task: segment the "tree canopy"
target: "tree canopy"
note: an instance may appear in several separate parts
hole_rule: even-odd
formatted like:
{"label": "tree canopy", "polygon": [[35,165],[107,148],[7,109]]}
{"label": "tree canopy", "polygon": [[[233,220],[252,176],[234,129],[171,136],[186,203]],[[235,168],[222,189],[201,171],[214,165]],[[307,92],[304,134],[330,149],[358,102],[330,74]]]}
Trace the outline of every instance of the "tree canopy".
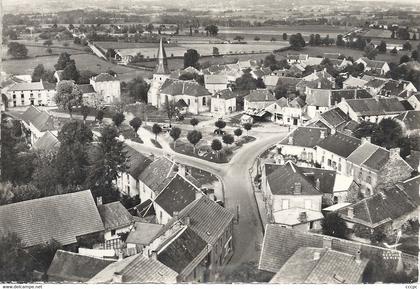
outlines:
{"label": "tree canopy", "polygon": [[184,54],[184,68],[190,67],[199,68],[199,64],[200,54],[194,49],[188,49]]}
{"label": "tree canopy", "polygon": [[77,85],[72,82],[73,81],[63,80],[58,83],[56,89],[55,101],[57,105],[63,109],[68,111],[70,115],[70,118],[72,118],[72,114],[73,108],[82,105],[82,93]]}
{"label": "tree canopy", "polygon": [[132,127],[135,132],[137,132],[139,128],[140,128],[142,124],[142,120],[138,117],[133,117],[135,118],[131,119],[129,123],[131,127]]}
{"label": "tree canopy", "polygon": [[196,146],[201,139],[202,139],[202,135],[200,131],[194,130],[192,131],[191,131],[187,134],[187,138],[189,142],[193,145],[194,149],[194,154],[195,152]]}
{"label": "tree canopy", "polygon": [[346,236],[347,230],[347,226],[344,220],[340,218],[338,214],[335,212],[331,213],[328,213],[321,222],[322,230],[323,235],[327,235],[339,238],[345,238]]}
{"label": "tree canopy", "polygon": [[28,50],[25,45],[17,42],[9,42],[8,45],[8,49],[7,54],[12,56],[13,58],[22,59],[27,57],[28,51]]}

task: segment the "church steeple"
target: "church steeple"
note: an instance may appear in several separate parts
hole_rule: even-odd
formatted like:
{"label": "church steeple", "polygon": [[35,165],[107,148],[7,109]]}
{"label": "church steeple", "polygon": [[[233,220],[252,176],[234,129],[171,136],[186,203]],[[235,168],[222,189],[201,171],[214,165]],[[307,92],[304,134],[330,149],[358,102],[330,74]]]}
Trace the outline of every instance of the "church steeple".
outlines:
{"label": "church steeple", "polygon": [[169,68],[168,67],[166,53],[163,44],[162,38],[161,37],[157,56],[158,60],[158,62],[155,71],[156,74],[170,74]]}

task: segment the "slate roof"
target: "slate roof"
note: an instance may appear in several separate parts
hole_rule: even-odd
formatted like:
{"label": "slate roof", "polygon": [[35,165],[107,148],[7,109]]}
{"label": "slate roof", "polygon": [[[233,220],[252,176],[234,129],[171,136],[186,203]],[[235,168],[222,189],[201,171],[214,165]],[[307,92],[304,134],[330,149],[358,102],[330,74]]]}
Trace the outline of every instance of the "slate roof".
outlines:
{"label": "slate roof", "polygon": [[60,142],[59,141],[55,135],[49,131],[46,131],[33,145],[33,147],[38,150],[50,151],[51,150],[59,147],[60,146]]}
{"label": "slate roof", "polygon": [[266,89],[256,89],[256,90],[249,91],[251,92],[246,96],[245,95],[245,100],[249,102],[263,102],[267,101],[268,102],[272,102],[276,101],[276,99],[273,93],[270,91]]}
{"label": "slate roof", "polygon": [[160,193],[173,177],[174,173],[172,173],[174,165],[175,165],[172,161],[165,157],[161,157],[153,161],[150,165],[146,167],[140,175],[139,178],[146,186],[156,193]]}
{"label": "slate roof", "polygon": [[197,265],[207,254],[207,243],[196,233],[192,229],[187,227],[186,229],[171,242],[158,253],[157,260],[173,270],[179,274],[183,273],[188,270],[191,266],[191,264],[197,262]]}
{"label": "slate roof", "polygon": [[270,187],[271,191],[273,195],[294,195],[295,184],[300,182],[301,186],[301,191],[299,195],[321,195],[322,193],[315,188],[308,177],[303,174],[299,167],[288,161],[285,165],[265,164],[267,182]]}
{"label": "slate roof", "polygon": [[195,81],[187,80],[167,79],[164,83],[161,88],[161,93],[163,94],[174,95],[183,95],[194,96],[196,97],[210,95],[210,92],[204,87]]}
{"label": "slate roof", "polygon": [[122,260],[109,265],[91,279],[90,279],[88,283],[109,283],[113,281],[113,277],[115,273],[122,275],[123,283],[176,283],[176,279],[177,273],[160,262],[151,258],[146,257],[141,254],[136,254],[138,255],[131,256]]}
{"label": "slate roof", "polygon": [[372,98],[367,98],[365,99],[350,99],[346,101],[350,108],[359,116],[379,115],[399,113],[405,111],[404,107],[397,98],[382,98],[378,99]]}
{"label": "slate roof", "polygon": [[124,206],[118,201],[109,203],[98,206],[98,210],[105,228],[105,230],[111,230],[126,227],[132,224],[133,220],[132,216]]}
{"label": "slate roof", "polygon": [[335,128],[349,121],[350,119],[341,109],[336,107],[329,110],[321,114],[321,118],[327,122],[330,125]]}
{"label": "slate roof", "polygon": [[73,282],[86,282],[106,267],[115,261],[105,259],[81,255],[76,253],[61,250],[57,250],[47,272],[48,277],[50,282],[54,281]]}
{"label": "slate roof", "polygon": [[420,151],[412,150],[410,151],[410,155],[406,157],[406,161],[414,170],[418,171],[418,170],[420,163]]}
{"label": "slate roof", "polygon": [[200,190],[178,174],[176,174],[173,178],[168,184],[161,192],[154,201],[157,204],[163,209],[170,215],[172,216],[175,211],[179,212],[183,209],[189,204],[196,199],[196,194],[203,194]]}
{"label": "slate roof", "polygon": [[319,191],[323,193],[333,193],[336,181],[336,172],[333,170],[329,170],[317,168],[307,167],[299,167],[299,171],[304,175],[305,175],[312,185],[315,186],[317,178],[319,180],[320,188],[319,186]]}
{"label": "slate roof", "polygon": [[127,160],[127,167],[128,165],[127,171],[129,174],[135,178],[138,178],[143,171],[152,163],[152,160],[148,158],[148,157],[129,146],[125,145],[124,150],[126,152]]}
{"label": "slate roof", "polygon": [[363,143],[357,148],[348,156],[347,161],[348,161],[359,166],[362,164],[372,156],[379,148],[378,146],[373,144],[369,142],[364,142],[366,143]]}
{"label": "slate roof", "polygon": [[[372,196],[355,203],[346,208],[338,210],[342,218],[353,222],[362,224],[369,227],[374,228],[382,224],[396,219],[417,209],[418,205],[410,198],[407,195],[404,191],[396,186],[380,192],[377,192]],[[354,218],[349,218],[347,215],[347,211],[349,207],[353,207]]]}
{"label": "slate roof", "polygon": [[233,90],[227,89],[225,89],[218,92],[214,95],[211,97],[216,98],[217,98],[217,96],[222,99],[229,99],[236,98],[238,95],[238,93],[231,91]]}
{"label": "slate roof", "polygon": [[318,146],[326,150],[334,153],[342,157],[347,158],[356,148],[360,146],[361,140],[344,134],[339,132],[335,132],[337,133],[329,135],[319,142]]}
{"label": "slate roof", "polygon": [[389,159],[389,151],[385,149],[378,147],[376,151],[363,163],[363,166],[372,169],[376,170],[380,170],[385,164]]}
{"label": "slate roof", "polygon": [[92,78],[96,82],[101,82],[114,81],[118,81],[118,77],[115,77],[108,73],[100,73],[100,74]]}
{"label": "slate roof", "polygon": [[[324,133],[325,137],[327,133],[326,129],[314,127],[304,126],[300,126],[293,131],[288,135],[293,138],[293,142],[292,145],[297,146],[313,148],[314,147],[321,141],[321,132],[324,131]],[[289,144],[289,137],[285,137],[280,143],[280,144],[287,145]]]}
{"label": "slate roof", "polygon": [[416,130],[420,129],[420,111],[407,111],[401,114],[396,117],[395,118],[403,123],[405,127],[408,131],[412,130]]}
{"label": "slate roof", "polygon": [[23,113],[22,117],[22,120],[26,122],[28,124],[30,123],[41,132],[50,130],[51,131],[55,130],[54,124],[54,120],[53,116],[48,113],[49,112],[39,110],[39,109],[33,106],[31,106]]}
{"label": "slate roof", "polygon": [[64,245],[76,243],[76,237],[92,233],[103,231],[104,227],[90,190],[86,190],[78,192],[41,198],[0,206],[0,235],[4,235],[10,233],[16,233],[26,247],[42,244],[53,239]]}
{"label": "slate roof", "polygon": [[403,190],[409,197],[417,206],[420,206],[420,197],[419,193],[420,179],[420,175],[419,175],[415,177],[414,177],[403,182],[402,181],[402,186]]}
{"label": "slate roof", "polygon": [[83,94],[91,93],[95,93],[95,90],[91,84],[80,84],[82,85],[78,85],[78,86],[80,90]]}
{"label": "slate roof", "polygon": [[[324,248],[302,247],[297,250],[287,261],[269,283],[298,283],[321,284],[326,283],[330,284],[339,283],[348,283],[346,284],[358,283],[361,281],[362,275],[366,267],[368,260],[364,260],[356,261],[355,256]],[[318,258],[314,258],[315,254],[318,254]]]}
{"label": "slate roof", "polygon": [[147,245],[151,243],[152,241],[161,230],[163,226],[163,225],[159,224],[149,223],[139,222],[135,222],[133,230],[131,230],[127,238],[126,243],[132,243],[140,245]]}

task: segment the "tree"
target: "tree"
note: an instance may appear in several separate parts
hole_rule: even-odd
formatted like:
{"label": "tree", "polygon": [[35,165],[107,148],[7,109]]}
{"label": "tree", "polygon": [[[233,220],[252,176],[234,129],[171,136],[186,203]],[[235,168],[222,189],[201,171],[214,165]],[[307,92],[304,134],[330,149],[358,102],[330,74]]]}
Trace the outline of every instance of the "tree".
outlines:
{"label": "tree", "polygon": [[196,125],[198,125],[199,121],[197,118],[193,118],[190,120],[190,124],[195,128]]}
{"label": "tree", "polygon": [[[305,47],[305,42],[301,34],[299,33],[290,35],[289,42],[291,49],[298,50],[303,49],[301,48]],[[315,42],[316,44],[316,39]]]}
{"label": "tree", "polygon": [[178,111],[177,106],[174,100],[172,100],[166,99],[164,109],[168,117],[169,121],[169,125],[171,128],[172,124],[172,120],[173,118],[177,113]]}
{"label": "tree", "polygon": [[187,138],[189,142],[193,145],[193,151],[195,155],[196,150],[196,146],[201,139],[202,139],[202,135],[200,131],[194,130],[192,131],[191,131],[187,134]]}
{"label": "tree", "polygon": [[131,119],[129,123],[130,125],[137,134],[138,129],[140,128],[142,124],[142,120],[138,117],[133,117],[135,118]]}
{"label": "tree", "polygon": [[376,57],[378,53],[378,51],[373,45],[369,45],[365,47],[364,54],[366,57],[372,60],[374,60]]}
{"label": "tree", "polygon": [[125,117],[123,113],[122,112],[118,112],[114,114],[112,118],[113,121],[115,126],[118,127],[122,124],[125,119]]}
{"label": "tree", "polygon": [[288,38],[288,37],[287,33],[283,33],[282,36],[282,38],[285,42]]}
{"label": "tree", "polygon": [[115,57],[116,53],[115,49],[111,48],[108,48],[105,54],[105,55],[107,58],[109,60]]}
{"label": "tree", "polygon": [[62,52],[64,53],[61,53],[56,64],[54,66],[55,70],[64,70],[68,63],[72,62],[71,61],[70,57],[71,55],[66,52]]}
{"label": "tree", "polygon": [[234,130],[235,137],[236,136],[239,138],[241,136],[243,132],[241,128],[238,128]]}
{"label": "tree", "polygon": [[409,41],[405,41],[407,42],[403,43],[402,49],[407,51],[411,51],[412,50],[412,46],[410,42]]}
{"label": "tree", "polygon": [[28,50],[25,45],[17,42],[9,42],[8,45],[8,49],[7,54],[12,56],[13,58],[22,59],[27,57],[28,51]]}
{"label": "tree", "polygon": [[223,128],[227,127],[226,126],[226,122],[221,119],[217,120],[215,123],[215,127],[216,125],[217,129],[218,132],[222,132]]}
{"label": "tree", "polygon": [[211,144],[211,149],[216,152],[217,159],[218,157],[219,159],[219,152],[222,150],[223,146],[222,148],[222,144],[219,139],[214,139]]}
{"label": "tree", "polygon": [[70,118],[72,118],[72,112],[73,108],[82,104],[82,93],[76,84],[75,85],[72,81],[65,80],[58,82],[56,89],[55,101],[57,105],[63,109],[68,111],[70,115]]}
{"label": "tree", "polygon": [[219,55],[219,51],[218,47],[213,47],[213,53],[211,53],[215,56],[218,56]]}
{"label": "tree", "polygon": [[32,74],[32,82],[38,82],[40,81],[42,77],[45,72],[45,68],[44,68],[43,64],[38,64],[34,69],[33,73]]}
{"label": "tree", "polygon": [[89,84],[92,77],[96,75],[97,74],[89,70],[81,70],[79,73],[79,77],[77,83],[78,84]]}
{"label": "tree", "polygon": [[344,47],[346,44],[343,38],[343,35],[339,34],[338,36],[337,34],[336,45],[338,47]]}
{"label": "tree", "polygon": [[397,48],[395,46],[390,52],[391,54],[396,55],[398,52]]}
{"label": "tree", "polygon": [[259,41],[261,38],[259,36],[255,36],[254,39],[255,41]]}
{"label": "tree", "polygon": [[244,37],[240,35],[236,35],[233,40],[238,41],[236,42],[240,42],[245,39],[244,38]]}
{"label": "tree", "polygon": [[[96,188],[96,190],[102,194],[106,192],[112,195],[116,192],[113,183],[116,181],[119,174],[127,170],[127,158],[126,153],[124,150],[124,143],[118,140],[117,138],[119,134],[116,128],[112,126],[105,126],[101,131],[101,135],[98,143],[93,150],[89,160],[90,166],[89,165],[88,183],[91,188]],[[108,199],[114,198],[112,197]]]}
{"label": "tree", "polygon": [[184,54],[184,68],[190,67],[199,68],[199,64],[198,62],[200,58],[200,54],[194,49],[188,49]]}
{"label": "tree", "polygon": [[82,113],[84,123],[86,123],[86,120],[88,115],[90,111],[90,108],[88,106],[84,105],[82,105],[81,108],[81,115]]}
{"label": "tree", "polygon": [[386,53],[387,49],[387,47],[386,42],[382,40],[378,46],[377,47],[378,52],[381,53]]}
{"label": "tree", "polygon": [[132,100],[136,102],[139,101],[145,103],[147,103],[147,95],[150,85],[141,77],[136,77],[128,82],[127,85],[126,89],[128,93],[128,95]]}
{"label": "tree", "polygon": [[207,27],[206,25],[205,31],[207,31],[210,36],[217,36],[218,32],[218,27],[215,25],[208,25]]}
{"label": "tree", "polygon": [[411,54],[411,59],[412,57],[413,61],[418,61],[419,59],[419,51],[417,50],[413,50]]}
{"label": "tree", "polygon": [[3,234],[0,238],[0,282],[9,282],[13,281],[26,282],[32,282],[32,276],[33,266],[31,257],[28,255],[24,249],[24,245],[20,239],[18,238],[16,234]]}
{"label": "tree", "polygon": [[160,125],[155,123],[152,127],[152,131],[154,135],[155,133],[155,141],[157,141],[157,137],[162,131],[162,129]]}
{"label": "tree", "polygon": [[235,89],[242,91],[247,90],[253,90],[257,88],[257,83],[256,79],[254,79],[249,71],[245,71],[242,76],[236,79],[235,82]]}
{"label": "tree", "polygon": [[48,47],[52,45],[53,43],[51,39],[46,39],[48,40],[44,41],[43,45],[45,46],[49,46]]}
{"label": "tree", "polygon": [[149,23],[145,28],[145,30],[151,34],[153,31],[154,27],[152,23]]}
{"label": "tree", "polygon": [[224,143],[228,146],[234,142],[234,136],[230,134],[226,134],[225,136],[224,134],[222,138],[223,142]]}
{"label": "tree", "polygon": [[73,80],[77,83],[80,76],[79,72],[76,67],[75,61],[73,60],[67,64],[62,73],[62,80]]}
{"label": "tree", "polygon": [[99,121],[101,123],[103,119],[104,115],[104,111],[100,109],[98,110],[97,111],[95,117],[95,119]]}
{"label": "tree", "polygon": [[256,79],[256,87],[262,89],[266,88],[266,86],[262,78],[260,77]]}
{"label": "tree", "polygon": [[400,64],[402,64],[410,61],[410,57],[407,55],[402,55],[400,59]]}
{"label": "tree", "polygon": [[339,238],[345,238],[346,236],[347,227],[345,221],[339,217],[338,213],[334,212],[330,213],[328,213],[321,222],[322,230],[323,235],[327,235]]}
{"label": "tree", "polygon": [[173,147],[174,145],[174,149],[176,145],[176,142],[179,138],[181,133],[181,129],[177,127],[173,127],[170,131],[170,135],[172,138],[174,142]]}
{"label": "tree", "polygon": [[244,125],[243,123],[243,127],[247,132],[247,137],[248,135],[249,130],[253,129],[252,128],[252,124],[250,123],[245,123]]}

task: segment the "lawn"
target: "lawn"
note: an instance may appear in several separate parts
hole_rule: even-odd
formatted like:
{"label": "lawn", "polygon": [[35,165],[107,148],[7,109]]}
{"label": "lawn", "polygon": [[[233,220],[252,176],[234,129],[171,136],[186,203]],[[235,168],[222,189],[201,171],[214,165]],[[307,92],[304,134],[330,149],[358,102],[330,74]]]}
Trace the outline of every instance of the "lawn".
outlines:
{"label": "lawn", "polygon": [[229,162],[228,154],[224,150],[220,151],[218,157],[216,154],[209,146],[205,144],[199,145],[196,146],[196,152],[194,153],[193,145],[186,141],[182,140],[177,140],[175,148],[171,146],[175,152],[181,153],[186,155],[195,157],[216,163],[225,163]]}
{"label": "lawn", "polygon": [[218,181],[218,178],[212,174],[206,171],[193,167],[188,167],[190,172],[193,177],[199,181],[199,183],[204,184],[208,184],[213,183]]}

